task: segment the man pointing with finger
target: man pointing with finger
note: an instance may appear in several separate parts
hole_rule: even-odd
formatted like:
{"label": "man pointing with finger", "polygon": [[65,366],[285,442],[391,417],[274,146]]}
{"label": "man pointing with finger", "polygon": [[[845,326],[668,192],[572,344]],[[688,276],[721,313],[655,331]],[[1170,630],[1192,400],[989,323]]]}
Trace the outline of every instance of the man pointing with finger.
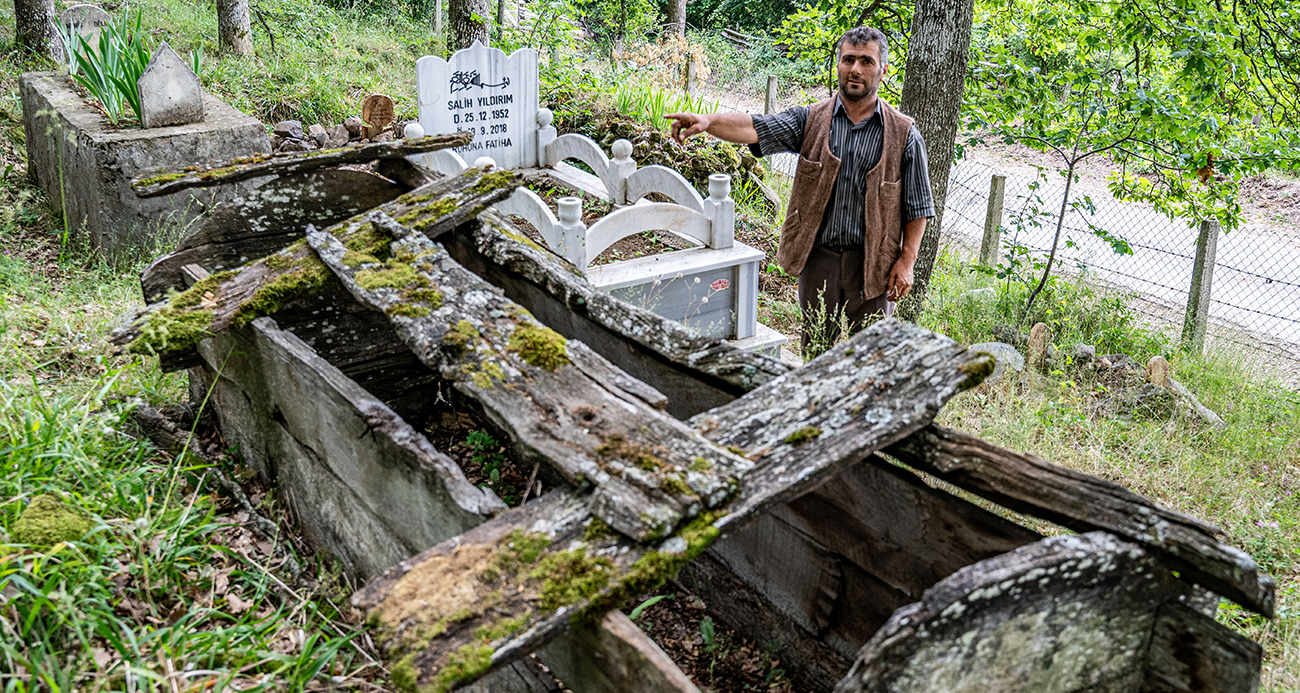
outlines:
{"label": "man pointing with finger", "polygon": [[809,107],[797,107],[773,115],[671,113],[673,137],[679,142],[703,132],[733,143],[748,144],[756,155],[796,151],[800,156],[776,259],[784,270],[799,278],[799,299],[804,318],[804,346],[807,350],[810,332],[818,330],[814,316],[826,318],[819,331],[828,346],[837,339],[841,312],[854,332],[893,312],[894,303],[909,294],[913,283],[913,270],[927,218],[934,215],[925,145],[914,122],[878,97],[878,88],[888,69],[888,41],[878,29],[860,27],[847,31],[839,41],[837,57],[838,94]]}

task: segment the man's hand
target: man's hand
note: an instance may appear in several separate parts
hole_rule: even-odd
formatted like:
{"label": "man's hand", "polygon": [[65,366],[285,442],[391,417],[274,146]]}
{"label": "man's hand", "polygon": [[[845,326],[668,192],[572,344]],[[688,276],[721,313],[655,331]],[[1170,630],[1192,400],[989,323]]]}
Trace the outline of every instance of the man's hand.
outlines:
{"label": "man's hand", "polygon": [[686,139],[706,131],[712,122],[709,114],[682,113],[674,113],[663,116],[667,119],[672,120],[671,131],[672,136],[679,144],[683,144]]}
{"label": "man's hand", "polygon": [[756,143],[758,139],[751,115],[739,113],[705,114],[685,113],[674,113],[663,116],[673,121],[671,127],[672,138],[682,145],[690,137],[707,131],[711,135],[725,141],[741,144]]}
{"label": "man's hand", "polygon": [[904,257],[900,257],[891,268],[889,276],[887,299],[895,302],[900,301],[909,294],[914,283],[914,266],[915,260]]}

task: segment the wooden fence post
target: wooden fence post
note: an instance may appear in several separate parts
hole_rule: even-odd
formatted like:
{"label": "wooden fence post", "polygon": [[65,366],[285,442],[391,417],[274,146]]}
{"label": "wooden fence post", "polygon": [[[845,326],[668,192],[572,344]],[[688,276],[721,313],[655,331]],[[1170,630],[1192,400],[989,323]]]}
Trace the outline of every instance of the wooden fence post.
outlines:
{"label": "wooden fence post", "polygon": [[442,20],[443,0],[435,0],[434,3],[432,29],[435,38],[442,38],[443,29]]}
{"label": "wooden fence post", "polygon": [[697,67],[693,58],[688,53],[685,70],[685,93],[688,100],[693,98],[696,91]]}
{"label": "wooden fence post", "polygon": [[1002,222],[1005,186],[1005,176],[996,174],[992,176],[979,263],[984,266],[993,267],[997,265],[1000,245],[1000,227]]}
{"label": "wooden fence post", "polygon": [[1216,220],[1203,220],[1201,224],[1193,268],[1192,278],[1181,338],[1185,347],[1197,354],[1203,353],[1204,341],[1208,322],[1212,288],[1212,280],[1216,259],[1217,238],[1220,232],[1220,223]]}
{"label": "wooden fence post", "polygon": [[767,81],[764,110],[764,114],[771,114],[777,112],[777,90],[778,84],[776,75],[769,75]]}

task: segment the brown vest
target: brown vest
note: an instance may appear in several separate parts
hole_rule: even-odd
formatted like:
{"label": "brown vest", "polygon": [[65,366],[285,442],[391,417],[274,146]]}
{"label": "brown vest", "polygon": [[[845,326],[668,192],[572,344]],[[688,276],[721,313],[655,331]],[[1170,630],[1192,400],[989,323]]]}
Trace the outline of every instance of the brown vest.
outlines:
{"label": "brown vest", "polygon": [[[797,277],[801,273],[813,246],[842,161],[830,152],[829,136],[835,100],[833,96],[810,107],[785,224],[782,228],[777,258],[784,272]],[[881,100],[880,105],[883,123],[883,141],[880,161],[866,174],[864,292],[866,297],[871,298],[886,293],[890,269],[900,255],[902,246],[901,191],[900,168],[912,120]]]}

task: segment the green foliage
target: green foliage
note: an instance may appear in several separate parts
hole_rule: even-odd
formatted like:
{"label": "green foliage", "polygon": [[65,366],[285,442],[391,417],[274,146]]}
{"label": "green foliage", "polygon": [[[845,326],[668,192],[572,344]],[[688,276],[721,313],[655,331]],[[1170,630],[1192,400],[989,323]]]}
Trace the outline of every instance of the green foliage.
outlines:
{"label": "green foliage", "polygon": [[656,595],[645,600],[633,609],[628,615],[630,620],[637,621],[642,615],[646,609],[663,600],[676,598],[676,593],[664,595]]}
{"label": "green foliage", "polygon": [[573,5],[578,11],[582,19],[582,23],[591,31],[597,43],[607,50],[629,39],[643,39],[662,22],[656,4],[653,0],[575,0]]}
{"label": "green foliage", "polygon": [[123,14],[117,22],[104,25],[101,29],[98,46],[91,47],[83,37],[78,36],[74,59],[78,67],[73,77],[88,90],[101,104],[111,123],[116,126],[123,118],[125,106],[129,105],[138,121],[140,117],[140,96],[137,81],[150,61],[152,50],[146,43],[147,33],[141,30],[142,11],[137,10],[134,22],[129,21],[129,14]]}
{"label": "green foliage", "polygon": [[504,450],[493,436],[484,431],[474,430],[467,434],[465,445],[471,452],[471,461],[482,466],[483,474],[490,482],[486,485],[509,505],[518,504],[518,492],[513,485],[504,482],[501,478],[501,466],[506,460]]}

